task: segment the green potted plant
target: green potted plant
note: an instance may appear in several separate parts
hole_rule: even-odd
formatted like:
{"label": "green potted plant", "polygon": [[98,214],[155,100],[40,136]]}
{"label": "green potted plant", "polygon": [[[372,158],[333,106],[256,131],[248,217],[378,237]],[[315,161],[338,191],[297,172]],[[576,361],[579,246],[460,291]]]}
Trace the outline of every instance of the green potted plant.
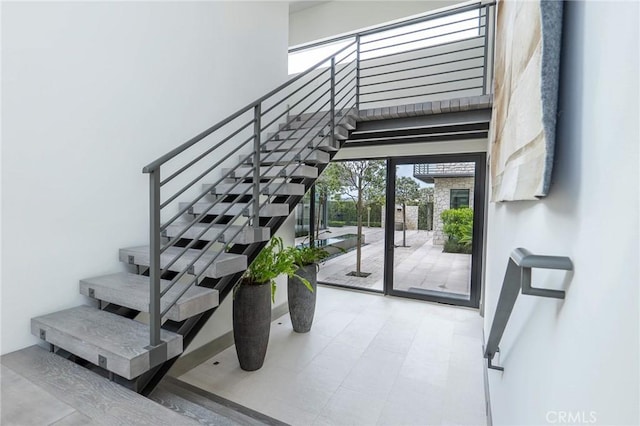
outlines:
{"label": "green potted plant", "polygon": [[314,317],[316,301],[317,277],[317,272],[319,268],[318,262],[326,257],[330,254],[322,248],[306,246],[300,247],[291,247],[287,249],[289,255],[292,259],[296,269],[295,274],[289,275],[288,282],[288,303],[290,315],[294,331],[301,333],[305,333],[310,330]]}
{"label": "green potted plant", "polygon": [[291,276],[297,271],[289,251],[284,249],[282,239],[274,237],[270,241],[258,255],[245,272],[241,280],[234,290],[233,309],[233,331],[237,355],[242,369],[248,371],[255,371],[262,367],[268,344],[271,320],[271,304],[275,299],[276,284],[275,279],[282,274]]}

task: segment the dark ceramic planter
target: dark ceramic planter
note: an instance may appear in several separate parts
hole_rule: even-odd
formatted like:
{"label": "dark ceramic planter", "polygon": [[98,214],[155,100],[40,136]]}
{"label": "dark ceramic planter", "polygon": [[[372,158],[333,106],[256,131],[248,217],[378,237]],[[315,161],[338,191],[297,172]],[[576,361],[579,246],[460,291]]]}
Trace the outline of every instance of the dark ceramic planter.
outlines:
{"label": "dark ceramic planter", "polygon": [[271,320],[271,288],[270,283],[255,285],[247,285],[243,283],[238,287],[233,300],[233,331],[237,355],[241,368],[246,371],[254,371],[260,369],[263,365],[268,345]]}
{"label": "dark ceramic planter", "polygon": [[314,292],[310,292],[308,288],[296,277],[290,277],[288,280],[288,303],[290,315],[294,331],[300,333],[306,333],[310,331],[314,317],[316,301],[317,283],[317,269],[316,264],[311,264],[297,270],[296,274],[308,280],[313,288]]}

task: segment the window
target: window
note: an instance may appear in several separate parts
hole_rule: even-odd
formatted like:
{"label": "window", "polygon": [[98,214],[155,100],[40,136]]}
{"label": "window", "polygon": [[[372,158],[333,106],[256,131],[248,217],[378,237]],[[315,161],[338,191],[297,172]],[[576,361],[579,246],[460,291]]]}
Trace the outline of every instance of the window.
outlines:
{"label": "window", "polygon": [[450,189],[450,208],[455,209],[463,207],[469,207],[469,189]]}

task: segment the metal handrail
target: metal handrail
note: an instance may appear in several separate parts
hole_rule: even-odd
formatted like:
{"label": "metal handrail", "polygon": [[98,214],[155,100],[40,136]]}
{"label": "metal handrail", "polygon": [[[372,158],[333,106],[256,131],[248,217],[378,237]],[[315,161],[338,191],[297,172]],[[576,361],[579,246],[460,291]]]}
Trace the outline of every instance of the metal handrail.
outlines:
{"label": "metal handrail", "polygon": [[534,255],[524,248],[518,248],[511,252],[489,336],[484,351],[484,356],[487,360],[488,368],[503,371],[503,367],[491,364],[495,354],[499,352],[499,345],[519,293],[542,297],[561,299],[565,299],[565,291],[536,288],[531,285],[531,278],[532,268],[550,269],[572,271],[574,265],[569,257],[559,256]]}
{"label": "metal handrail", "polygon": [[339,36],[327,38],[319,41],[304,43],[289,48],[289,53],[293,53],[334,43],[359,36],[362,37],[398,28],[433,20],[482,8],[486,6],[493,6],[497,3],[494,1],[489,2],[480,2],[462,6],[434,13],[429,13],[425,15],[404,20],[399,21],[391,24],[385,24],[364,30],[349,32]]}
{"label": "metal handrail", "polygon": [[[224,254],[225,250],[210,251],[214,244],[233,242],[241,233],[252,227],[257,236],[260,226],[260,213],[278,194],[279,189],[291,182],[286,174],[271,172],[276,169],[295,171],[307,163],[328,137],[335,148],[336,130],[352,111],[359,112],[361,102],[377,102],[373,100],[360,101],[362,96],[371,95],[483,78],[483,88],[486,84],[489,4],[474,4],[398,23],[375,30],[368,30],[340,38],[353,40],[299,74],[145,166],[142,173],[149,174],[150,184],[150,310],[150,348],[158,351],[152,356],[156,361],[162,357],[160,331],[163,317],[191,287],[198,284],[212,264]],[[377,40],[366,41],[361,38],[391,29],[478,9],[478,16],[435,26],[443,27],[477,19],[478,25],[451,33],[473,30],[484,31],[483,35],[466,38],[455,43],[482,38],[484,44],[443,53],[431,50],[446,45],[450,42],[403,51],[399,54],[417,51],[429,53],[419,58],[365,66],[360,53],[394,47],[387,46],[363,50],[362,45],[431,29],[414,30]],[[361,84],[363,79],[398,72],[394,71],[366,75],[366,70],[424,58],[454,54],[484,48],[484,65],[471,68],[483,68],[483,76],[461,78],[454,80],[387,89],[384,85],[369,93],[360,90],[367,86],[397,83],[426,76],[388,79],[384,82]],[[161,310],[160,301],[187,274],[191,275],[183,288]],[[165,243],[166,230],[186,213],[193,214]],[[226,165],[230,168],[200,189],[195,188],[215,170]],[[192,195],[164,220],[161,216],[163,209],[176,204],[184,194]],[[194,215],[194,206],[212,192],[218,197]],[[203,224],[185,245],[176,245],[197,222]],[[160,279],[164,272],[170,270],[176,272],[161,291]],[[174,266],[197,245],[198,249],[185,265]],[[202,245],[200,240],[215,227],[216,235]],[[215,189],[229,178],[235,179],[224,191]],[[195,146],[199,147],[189,159],[181,154]],[[198,144],[210,136],[215,139],[212,146]],[[282,138],[280,130],[292,128],[294,124],[298,127]],[[457,70],[444,71],[439,74],[471,70],[468,65]],[[162,254],[173,253],[161,266]],[[202,222],[214,212],[216,217],[207,223]],[[428,68],[443,64],[437,63],[414,68]],[[166,166],[169,170],[167,177],[160,177]],[[395,51],[383,57],[397,57]],[[232,161],[233,155],[239,155],[238,161]],[[250,178],[249,185],[239,186]],[[384,100],[393,100],[394,96],[387,96]],[[473,57],[446,63],[479,58]],[[241,166],[253,164],[245,170]],[[162,192],[168,193],[163,200]],[[410,44],[403,41],[397,45]],[[201,260],[208,253],[207,260]]]}
{"label": "metal handrail", "polygon": [[204,138],[245,113],[249,111],[259,104],[288,87],[315,70],[332,58],[355,44],[355,41],[333,54],[318,62],[305,71],[290,79],[276,88],[232,114],[218,123],[165,154],[153,161],[143,168],[143,173],[150,173],[155,170],[163,164],[180,154]]}

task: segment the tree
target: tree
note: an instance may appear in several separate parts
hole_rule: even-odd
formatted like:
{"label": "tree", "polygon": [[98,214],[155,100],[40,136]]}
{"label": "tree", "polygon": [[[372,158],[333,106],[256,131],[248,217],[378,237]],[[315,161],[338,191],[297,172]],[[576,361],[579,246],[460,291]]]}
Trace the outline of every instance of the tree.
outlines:
{"label": "tree", "polygon": [[396,202],[402,204],[403,224],[403,247],[407,247],[406,242],[406,207],[408,203],[417,201],[420,197],[420,188],[417,182],[410,177],[400,177],[396,179],[396,186],[395,190],[396,194]]}
{"label": "tree", "polygon": [[354,161],[336,162],[332,163],[326,168],[324,172],[331,188],[337,188],[337,192],[352,199],[356,203],[357,225],[356,266],[355,276],[363,276],[361,268],[362,226],[365,201],[375,201],[384,191],[385,169],[385,162],[382,160],[362,160],[360,161]]}

